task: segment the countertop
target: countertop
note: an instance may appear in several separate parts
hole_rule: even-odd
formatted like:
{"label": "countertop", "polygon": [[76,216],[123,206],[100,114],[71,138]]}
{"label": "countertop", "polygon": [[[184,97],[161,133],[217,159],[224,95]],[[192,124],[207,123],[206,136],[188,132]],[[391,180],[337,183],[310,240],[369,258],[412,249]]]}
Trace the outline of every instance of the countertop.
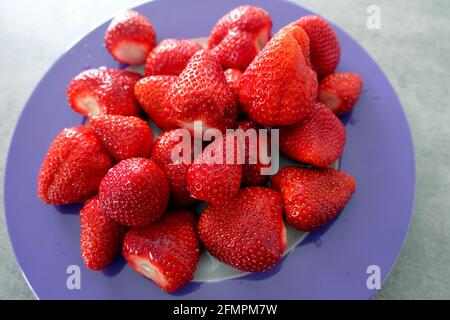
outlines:
{"label": "countertop", "polygon": [[[375,299],[450,299],[450,278],[448,274],[450,262],[450,202],[449,198],[450,172],[449,160],[450,156],[450,110],[448,103],[450,84],[449,78],[450,54],[450,4],[445,0],[422,1],[352,0],[327,1],[323,0],[295,1],[324,16],[340,26],[351,35],[374,57],[391,81],[403,104],[413,135],[417,165],[417,193],[414,216],[408,237],[392,273]],[[116,12],[142,3],[142,1],[124,0],[117,1],[99,0],[95,1],[83,0],[44,0],[36,1],[28,0],[0,1],[0,180],[3,181],[6,157],[13,131],[23,106],[40,79],[56,59],[73,43],[97,25],[111,17]],[[4,222],[3,207],[1,205],[0,232],[0,299],[35,299],[20,271],[11,248]],[[381,10],[381,29],[369,30],[366,25],[368,16],[367,9],[370,5],[377,5]],[[0,193],[3,199],[3,182]]]}

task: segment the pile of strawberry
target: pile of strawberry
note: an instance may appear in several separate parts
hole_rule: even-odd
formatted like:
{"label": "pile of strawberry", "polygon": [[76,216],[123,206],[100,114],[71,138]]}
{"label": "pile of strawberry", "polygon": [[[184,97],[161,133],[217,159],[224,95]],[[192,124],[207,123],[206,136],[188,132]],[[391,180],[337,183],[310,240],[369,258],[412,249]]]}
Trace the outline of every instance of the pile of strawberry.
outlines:
{"label": "pile of strawberry", "polygon": [[[212,29],[206,49],[194,41],[167,39],[157,45],[155,32],[149,21],[137,12],[127,11],[113,20],[105,35],[105,46],[118,61],[133,65],[145,63],[145,78],[135,72],[105,68],[93,69],[82,72],[71,81],[67,90],[67,98],[72,109],[89,118],[87,125],[64,129],[53,141],[43,162],[38,179],[38,194],[45,203],[57,205],[85,202],[81,212],[81,253],[87,267],[94,270],[104,269],[120,251],[132,268],[167,291],[177,290],[193,279],[202,247],[221,261],[242,271],[257,272],[272,268],[279,262],[286,246],[286,233],[283,215],[288,224],[302,231],[314,231],[330,222],[346,205],[355,189],[355,181],[350,175],[330,167],[342,154],[346,138],[345,128],[337,117],[352,110],[359,98],[363,82],[356,73],[335,73],[340,57],[340,46],[335,32],[325,20],[316,16],[304,17],[281,29],[271,38],[272,21],[268,13],[258,7],[242,6],[233,10],[220,19]],[[192,130],[194,121],[202,121],[204,126],[224,131],[228,128],[280,128],[280,153],[304,165],[284,168],[269,181],[260,171],[264,164],[220,164],[212,162],[211,155],[226,149],[226,143],[218,140],[208,144],[200,156],[186,155],[189,161],[172,162],[172,152],[188,130]],[[153,134],[144,116],[148,116],[164,132],[153,143]],[[209,203],[198,218],[191,208],[201,201]]]}

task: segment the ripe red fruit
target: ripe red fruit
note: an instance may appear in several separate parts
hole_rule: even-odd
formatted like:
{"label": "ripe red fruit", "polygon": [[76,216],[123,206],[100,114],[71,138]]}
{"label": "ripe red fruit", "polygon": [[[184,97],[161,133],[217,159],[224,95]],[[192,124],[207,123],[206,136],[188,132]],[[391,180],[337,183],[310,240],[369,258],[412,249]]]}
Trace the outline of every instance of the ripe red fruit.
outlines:
{"label": "ripe red fruit", "polygon": [[294,160],[320,167],[325,167],[330,165],[340,157],[344,149],[346,140],[346,132],[344,127],[340,120],[322,103],[318,102],[314,106],[312,113],[307,119],[293,126],[280,128],[280,150],[282,154]]}
{"label": "ripe red fruit", "polygon": [[146,77],[137,82],[134,88],[134,92],[136,97],[144,110],[154,123],[160,128],[165,131],[175,128],[176,126],[170,123],[169,119],[170,113],[164,103],[168,91],[172,84],[176,82],[178,78],[177,76],[169,76],[161,75],[159,76],[152,76]]}
{"label": "ripe red fruit", "polygon": [[216,58],[206,51],[202,49],[194,55],[184,70],[180,75],[178,80],[172,85],[167,94],[166,106],[170,111],[170,121],[180,127],[192,130],[194,121],[202,121],[204,128],[215,128],[224,132],[226,128],[233,127],[237,113],[237,106],[234,95],[228,86],[222,69]]}
{"label": "ripe red fruit", "polygon": [[270,38],[272,23],[270,15],[264,10],[260,8],[252,6],[241,6],[234,9],[221,18],[212,29],[208,44],[208,49],[217,57],[224,68],[235,68],[245,70],[254,58],[267,42]]}
{"label": "ripe red fruit", "polygon": [[96,115],[105,114],[110,114],[136,116],[140,114],[140,109],[134,96],[133,91],[134,86],[141,76],[134,72],[104,68],[92,69],[82,72],[71,81],[67,89],[67,99],[73,110],[83,115],[91,117]]}
{"label": "ripe red fruit", "polygon": [[[261,175],[261,168],[270,168],[270,164],[263,164],[260,160],[260,154],[270,155],[270,141],[270,137],[267,138],[267,144],[263,141],[260,142],[259,131],[260,127],[251,121],[247,120],[242,120],[237,123],[237,129],[243,130],[247,135],[245,139],[245,163],[243,166],[242,181],[242,185],[247,186],[263,185],[267,182],[269,175]],[[252,131],[246,131],[253,129],[255,134],[252,139]],[[256,145],[252,144],[254,139],[256,141]],[[257,163],[253,163],[255,158]]]}
{"label": "ripe red fruit", "polygon": [[283,208],[281,195],[273,190],[261,187],[250,187],[241,190],[236,198],[223,205],[208,205],[201,215],[198,227],[199,236],[206,249],[214,256],[223,262],[243,271],[254,272],[264,271],[273,267],[279,262],[286,246],[286,232],[282,216]]}
{"label": "ripe red fruit", "polygon": [[264,126],[283,126],[295,124],[307,117],[311,111],[313,103],[317,96],[317,90],[318,86],[316,74],[309,66],[304,56],[302,41],[305,41],[304,32],[301,28],[294,26],[288,26],[279,31],[256,57],[241,77],[239,93],[240,103],[250,119]]}
{"label": "ripe red fruit", "polygon": [[123,236],[125,235],[126,227],[122,226],[112,219],[99,205],[98,196],[88,201],[80,211],[81,241],[80,239],[82,257],[85,264],[89,269],[96,270],[101,270],[107,267],[121,250]]}
{"label": "ripe red fruit", "polygon": [[242,108],[239,103],[239,82],[243,72],[238,69],[228,69],[224,71],[225,77],[228,85],[232,91],[235,97],[236,102],[238,111],[237,112],[238,116],[240,116],[244,114]]}
{"label": "ripe red fruit", "polygon": [[156,35],[153,27],[146,17],[133,10],[128,10],[117,15],[112,21],[107,30],[105,37],[105,45],[106,47],[115,59],[122,63],[134,65],[143,63],[151,50],[156,46]]}
{"label": "ripe red fruit", "polygon": [[172,292],[177,290],[184,286],[192,280],[200,257],[200,248],[198,238],[196,232],[196,217],[192,212],[186,211],[174,211],[166,214],[163,218],[152,224],[144,227],[137,227],[132,229],[126,234],[123,245],[123,256],[134,270],[145,277],[151,279],[157,285],[165,291]]}
{"label": "ripe red fruit", "polygon": [[127,226],[141,226],[149,224],[161,217],[167,207],[169,195],[169,188],[166,176],[160,167],[150,160],[142,158],[132,158],[120,162],[110,170],[101,182],[99,190],[99,198],[101,207],[115,220],[120,223]]}
{"label": "ripe red fruit", "polygon": [[101,116],[96,116],[91,119],[88,125],[94,130],[101,140],[109,153],[115,160],[120,161],[130,158],[141,157],[148,157],[153,140],[153,135],[147,123],[143,120],[137,117],[114,115],[105,115]]}
{"label": "ripe red fruit", "polygon": [[104,176],[112,166],[112,161],[93,130],[87,127],[80,126],[78,127],[68,128],[59,133],[52,143],[46,155],[40,170],[38,178],[38,194],[42,201],[49,204],[58,205],[65,205],[84,201],[88,199],[97,192],[100,182]]}
{"label": "ripe red fruit", "polygon": [[173,161],[172,157],[172,153],[177,146],[186,138],[184,129],[174,129],[176,130],[167,131],[159,136],[153,145],[150,155],[150,159],[160,166],[166,174],[170,188],[170,204],[175,207],[189,206],[197,201],[189,195],[190,193],[187,188],[187,183],[186,174],[192,159],[192,154],[186,157],[190,161],[184,161],[182,158],[177,161]]}
{"label": "ripe red fruit", "polygon": [[362,88],[363,88],[363,80],[357,73],[344,72],[346,73],[334,73],[329,75],[322,80],[319,89],[318,99],[326,105],[337,115],[342,115],[351,111],[359,100]]}
{"label": "ripe red fruit", "polygon": [[240,79],[243,73],[242,71],[238,69],[233,69],[231,68],[224,71],[225,76],[227,83],[232,91],[236,97],[237,98],[238,98],[239,84]]}
{"label": "ripe red fruit", "polygon": [[316,230],[328,223],[341,212],[348,202],[356,187],[353,177],[341,171],[330,168],[315,168],[285,167],[272,178],[272,187],[276,190],[280,191],[283,197],[286,217],[288,223],[298,229],[307,232]]}
{"label": "ripe red fruit", "polygon": [[339,62],[341,53],[339,41],[335,32],[328,22],[322,18],[317,16],[305,16],[293,23],[295,25],[302,27],[308,36],[310,41],[310,57],[312,66],[320,78],[334,72]]}
{"label": "ripe red fruit", "polygon": [[151,51],[146,60],[145,73],[146,76],[155,75],[179,75],[186,66],[193,55],[198,51],[203,49],[202,45],[194,41],[188,40],[166,39],[161,42],[155,49]]}
{"label": "ripe red fruit", "polygon": [[[193,163],[189,166],[187,174],[187,187],[192,196],[198,199],[214,204],[218,204],[223,203],[233,198],[238,192],[241,184],[242,174],[242,164],[238,164],[238,156],[240,146],[236,138],[231,138],[227,139],[225,134],[223,139],[219,139],[213,142],[206,147],[201,155],[196,158]],[[234,158],[232,162],[226,155],[231,154],[234,150]]]}

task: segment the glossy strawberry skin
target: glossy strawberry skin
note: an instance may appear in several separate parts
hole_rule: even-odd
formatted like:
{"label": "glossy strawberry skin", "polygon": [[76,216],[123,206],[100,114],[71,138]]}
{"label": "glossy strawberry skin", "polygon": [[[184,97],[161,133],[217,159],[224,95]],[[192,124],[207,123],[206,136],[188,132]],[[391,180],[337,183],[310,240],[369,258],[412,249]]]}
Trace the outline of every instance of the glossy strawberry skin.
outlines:
{"label": "glossy strawberry skin", "polygon": [[334,73],[329,75],[322,80],[319,89],[318,100],[322,102],[326,105],[338,116],[343,115],[351,111],[358,101],[364,84],[362,78],[357,73],[345,72],[343,73]]}
{"label": "glossy strawberry skin", "polygon": [[233,127],[237,114],[237,106],[234,95],[226,82],[225,76],[216,58],[204,50],[200,50],[194,55],[184,70],[180,75],[178,80],[171,86],[167,94],[166,106],[170,111],[170,121],[178,126],[189,130],[193,130],[193,121],[202,121],[204,127],[215,128],[224,132],[226,128]]}
{"label": "glossy strawberry skin", "polygon": [[71,81],[67,88],[67,99],[73,110],[85,116],[91,117],[96,115],[105,114],[110,114],[136,116],[140,115],[140,110],[133,92],[134,86],[141,76],[134,72],[104,68],[92,69],[82,72]]}
{"label": "glossy strawberry skin", "polygon": [[241,77],[239,93],[239,99],[243,109],[250,119],[263,126],[285,126],[295,124],[306,118],[311,111],[313,103],[317,96],[318,84],[316,74],[308,65],[303,53],[304,45],[300,42],[305,40],[304,32],[301,28],[294,26],[288,26],[279,31],[256,57]]}
{"label": "glossy strawberry skin", "polygon": [[310,116],[306,119],[298,124],[288,127],[280,128],[280,152],[284,155],[294,160],[320,167],[325,167],[330,165],[336,161],[341,156],[345,146],[346,140],[346,132],[342,123],[326,106],[321,103],[316,103]]}
{"label": "glossy strawberry skin", "polygon": [[137,82],[134,88],[134,93],[140,104],[146,113],[155,124],[164,131],[176,128],[176,126],[169,121],[170,113],[165,105],[165,101],[167,93],[172,84],[176,82],[178,78],[177,76],[171,76],[162,75],[158,76],[149,76],[144,78]]}
{"label": "glossy strawberry skin", "polygon": [[238,117],[245,115],[239,102],[239,82],[243,72],[238,69],[228,69],[224,71],[224,72],[226,80],[227,83],[230,88],[234,94],[237,105],[237,113]]}
{"label": "glossy strawberry skin", "polygon": [[210,253],[221,261],[243,271],[258,272],[267,270],[275,266],[281,258],[286,246],[285,231],[282,215],[283,207],[281,195],[273,190],[261,187],[251,187],[242,189],[234,199],[222,205],[208,205],[200,216],[198,228],[199,236],[204,246]]}
{"label": "glossy strawberry skin", "polygon": [[153,140],[153,135],[151,129],[145,121],[137,117],[114,115],[95,116],[90,120],[89,125],[96,133],[99,137],[111,156],[117,161],[138,157],[148,157]]}
{"label": "glossy strawberry skin", "polygon": [[[242,185],[247,186],[253,186],[262,185],[266,183],[269,176],[261,173],[261,168],[269,168],[271,164],[263,164],[260,160],[260,152],[264,152],[266,156],[271,153],[264,150],[270,150],[270,136],[267,137],[267,143],[260,142],[259,131],[260,127],[251,121],[249,120],[242,120],[237,123],[237,129],[240,129],[244,131],[244,133],[251,134],[246,130],[255,130],[257,142],[256,149],[253,145],[251,146],[250,144],[252,140],[250,137],[246,137],[244,142],[245,146],[245,163],[243,166],[242,181]],[[257,160],[257,163],[250,163],[250,159],[253,162],[253,158]]]}
{"label": "glossy strawberry skin", "polygon": [[312,67],[318,74],[319,78],[320,78],[334,72],[339,62],[341,53],[339,40],[336,33],[327,21],[320,17],[316,16],[305,16],[293,23],[303,28],[308,36],[310,43],[310,55]]}
{"label": "glossy strawberry skin", "polygon": [[208,49],[217,57],[224,69],[231,68],[235,68],[245,70],[254,58],[270,38],[272,23],[270,15],[264,10],[260,8],[252,6],[241,6],[234,9],[221,18],[212,29],[208,44]]}
{"label": "glossy strawberry skin", "polygon": [[160,167],[150,160],[142,158],[131,158],[120,162],[111,169],[101,182],[99,190],[99,198],[101,207],[115,220],[120,223],[127,226],[141,226],[149,224],[161,217],[167,207],[169,195],[169,188],[166,176]]}
{"label": "glossy strawberry skin", "polygon": [[80,240],[82,257],[85,264],[89,269],[96,270],[101,270],[107,267],[121,250],[123,237],[126,231],[126,227],[122,226],[112,219],[99,205],[98,196],[86,202],[80,213],[81,238]]}
{"label": "glossy strawberry skin", "polygon": [[[189,167],[187,173],[187,187],[192,197],[214,204],[218,204],[226,202],[233,198],[238,193],[242,179],[242,164],[238,164],[238,151],[241,147],[235,138],[226,139],[225,134],[223,139],[212,142],[206,147],[201,155],[197,157]],[[234,161],[227,162],[226,153],[234,149]]]}
{"label": "glossy strawberry skin", "polygon": [[[191,211],[179,211],[169,212],[162,218],[153,224],[146,226],[133,228],[126,234],[123,245],[123,256],[134,270],[144,276],[152,280],[162,289],[169,292],[173,292],[184,286],[192,280],[200,257],[200,249],[199,242],[196,231],[196,217]],[[154,271],[149,273],[149,269]]]}
{"label": "glossy strawberry skin", "polygon": [[157,75],[179,75],[184,69],[193,55],[203,48],[199,43],[189,40],[167,39],[161,42],[148,56],[146,60],[145,73],[146,76]]}
{"label": "glossy strawberry skin", "polygon": [[82,126],[65,129],[59,133],[52,143],[46,155],[40,170],[38,180],[38,194],[42,201],[48,204],[57,205],[63,205],[82,202],[88,199],[97,192],[100,182],[104,176],[112,166],[112,161],[93,130],[87,127]]}
{"label": "glossy strawberry skin", "polygon": [[288,223],[299,230],[308,232],[316,230],[327,224],[339,214],[346,205],[354,192],[356,187],[355,180],[349,175],[341,171],[330,168],[315,168],[285,167],[272,178],[272,187],[276,190],[280,191],[283,197],[286,217]]}
{"label": "glossy strawberry skin", "polygon": [[237,98],[238,96],[239,86],[239,82],[241,77],[243,73],[241,70],[231,68],[224,71],[225,76],[227,83]]}
{"label": "glossy strawberry skin", "polygon": [[156,45],[156,34],[150,22],[144,16],[133,10],[128,10],[116,16],[111,23],[105,35],[105,46],[113,56],[117,60],[122,63],[134,65],[143,63],[145,60],[148,54]]}
{"label": "glossy strawberry skin", "polygon": [[186,174],[192,159],[192,154],[188,157],[190,161],[179,160],[173,161],[172,157],[172,153],[177,146],[186,138],[185,133],[183,129],[174,129],[176,130],[167,131],[160,135],[155,142],[150,153],[150,159],[160,166],[165,173],[167,177],[170,188],[170,204],[175,207],[179,207],[188,206],[193,204],[197,201],[189,195],[190,193],[187,188],[187,181]]}

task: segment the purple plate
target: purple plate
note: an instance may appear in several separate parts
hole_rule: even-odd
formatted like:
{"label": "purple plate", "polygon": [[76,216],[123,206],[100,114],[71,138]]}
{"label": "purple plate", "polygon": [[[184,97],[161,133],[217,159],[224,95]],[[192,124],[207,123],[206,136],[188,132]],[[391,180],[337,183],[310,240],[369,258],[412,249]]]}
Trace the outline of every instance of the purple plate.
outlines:
{"label": "purple plate", "polygon": [[[398,98],[382,71],[358,43],[336,27],[342,46],[342,57],[339,70],[359,72],[365,80],[365,88],[357,108],[343,120],[346,125],[348,142],[340,163],[341,169],[353,175],[357,182],[357,191],[338,219],[324,229],[310,234],[270,272],[246,275],[230,280],[210,282],[193,282],[175,294],[164,293],[151,282],[138,275],[119,258],[104,272],[94,272],[84,268],[79,249],[79,206],[57,208],[41,203],[36,194],[38,170],[51,141],[62,128],[82,124],[83,118],[68,107],[65,94],[67,84],[80,71],[93,67],[106,66],[117,68],[122,67],[113,60],[103,46],[103,37],[108,23],[104,23],[87,35],[58,60],[40,82],[25,107],[17,126],[9,152],[5,183],[5,210],[8,229],[15,253],[24,275],[38,298],[47,299],[368,299],[377,291],[367,284],[369,266],[379,266],[381,283],[386,279],[398,255],[410,224],[415,194],[415,161],[410,131]],[[147,3],[135,9],[149,18],[157,31],[159,40],[171,37],[182,38],[193,38],[207,35],[217,20],[234,7],[244,4],[260,6],[272,15],[275,31],[293,20],[311,13],[302,7],[283,1],[242,0],[201,1],[187,0],[166,0]],[[68,266],[80,266],[81,289],[69,290],[66,284]]]}

